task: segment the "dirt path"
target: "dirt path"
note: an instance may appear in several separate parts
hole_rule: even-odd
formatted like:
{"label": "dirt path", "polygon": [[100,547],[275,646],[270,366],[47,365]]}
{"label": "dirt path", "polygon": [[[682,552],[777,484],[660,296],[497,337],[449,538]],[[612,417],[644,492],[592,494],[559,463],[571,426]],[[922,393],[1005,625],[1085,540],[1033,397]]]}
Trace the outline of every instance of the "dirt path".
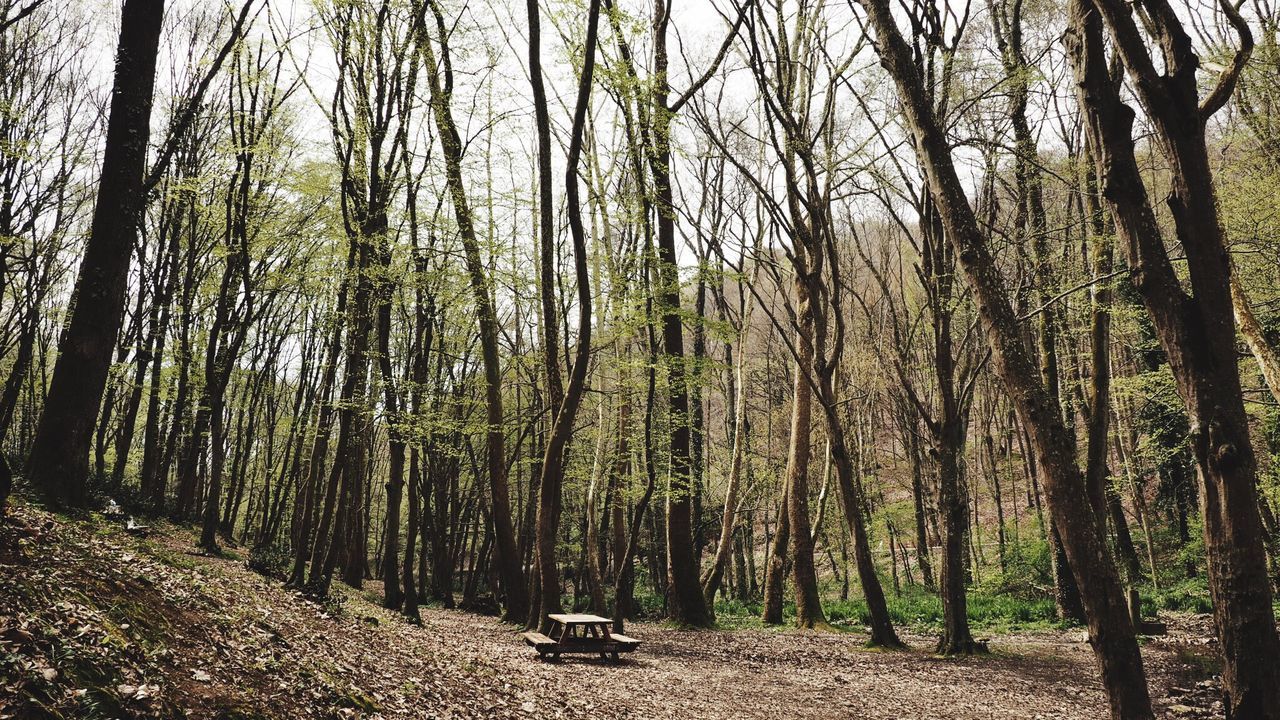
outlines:
{"label": "dirt path", "polygon": [[[122,706],[163,716],[160,701],[190,712],[190,717],[337,718],[704,718],[1044,718],[1094,720],[1107,714],[1090,651],[1076,630],[993,637],[991,656],[954,660],[939,659],[927,651],[932,639],[908,634],[909,652],[864,650],[861,634],[755,630],[687,632],[647,623],[629,625],[628,634],[644,640],[639,652],[617,665],[584,658],[544,662],[520,642],[513,628],[492,618],[425,607],[420,628],[373,604],[371,593],[351,593],[340,610],[322,607],[247,569],[242,561],[196,555],[186,531],[170,531],[147,540],[68,524],[41,539],[52,550],[60,539],[65,551],[45,554],[55,561],[32,564],[31,581],[78,585],[84,597],[66,612],[133,639],[146,655],[120,679]],[[1145,647],[1153,695],[1171,718],[1210,714],[1211,690],[1194,686],[1197,679],[1176,652],[1201,644],[1201,626],[1193,624]],[[38,607],[9,618],[0,608],[0,625],[37,628]],[[136,617],[131,624],[116,617],[126,599]],[[130,697],[139,687],[150,688],[142,699]]]}

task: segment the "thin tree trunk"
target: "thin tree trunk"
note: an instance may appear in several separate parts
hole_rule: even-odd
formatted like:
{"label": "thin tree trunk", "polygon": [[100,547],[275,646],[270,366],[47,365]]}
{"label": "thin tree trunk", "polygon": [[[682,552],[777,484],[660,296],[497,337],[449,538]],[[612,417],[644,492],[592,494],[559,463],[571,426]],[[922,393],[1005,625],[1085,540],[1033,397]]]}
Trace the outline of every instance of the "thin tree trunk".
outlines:
{"label": "thin tree trunk", "polygon": [[745,350],[750,336],[750,300],[742,316],[740,335],[738,339],[739,353],[733,368],[733,381],[734,394],[731,399],[733,416],[733,435],[730,468],[721,520],[721,530],[716,552],[711,565],[702,578],[702,590],[709,608],[714,608],[714,597],[717,592],[732,550],[737,513],[739,509],[739,495],[748,440],[745,364],[747,354]]}
{"label": "thin tree trunk", "polygon": [[[502,373],[499,349],[499,330],[491,286],[480,253],[480,247],[462,176],[462,141],[454,124],[451,107],[453,83],[448,33],[443,16],[435,0],[416,0],[415,40],[427,67],[432,108],[445,157],[447,186],[464,248],[466,264],[478,316],[485,383],[487,434],[487,464],[490,488],[491,511],[496,538],[498,567],[503,591],[506,595],[505,620],[521,623],[528,615],[527,594],[519,557],[512,518],[506,466],[502,393]],[[427,27],[427,11],[434,17],[443,66],[437,66],[435,49]]]}

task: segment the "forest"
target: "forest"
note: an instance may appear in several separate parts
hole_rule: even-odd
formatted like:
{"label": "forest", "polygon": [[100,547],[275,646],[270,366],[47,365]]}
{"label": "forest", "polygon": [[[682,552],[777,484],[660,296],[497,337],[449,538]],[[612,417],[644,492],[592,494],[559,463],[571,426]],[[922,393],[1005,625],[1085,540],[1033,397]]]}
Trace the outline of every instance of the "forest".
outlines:
{"label": "forest", "polygon": [[[0,717],[826,717],[1280,718],[1280,8],[1264,0],[83,0],[0,0]],[[623,661],[539,659],[519,638],[542,636],[562,612],[598,615],[643,644]]]}

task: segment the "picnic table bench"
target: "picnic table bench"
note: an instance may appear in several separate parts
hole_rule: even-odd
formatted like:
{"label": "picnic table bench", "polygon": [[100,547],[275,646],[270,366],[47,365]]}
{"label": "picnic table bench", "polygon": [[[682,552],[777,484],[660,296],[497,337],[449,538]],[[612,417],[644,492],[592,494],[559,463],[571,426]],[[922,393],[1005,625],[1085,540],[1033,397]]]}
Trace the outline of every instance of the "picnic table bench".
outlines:
{"label": "picnic table bench", "polygon": [[563,653],[599,654],[601,658],[619,659],[619,654],[635,651],[641,641],[624,635],[611,632],[612,621],[607,618],[586,614],[552,614],[547,617],[553,622],[550,636],[537,632],[525,632],[522,636],[527,644],[533,647],[542,659],[551,656],[555,660]]}

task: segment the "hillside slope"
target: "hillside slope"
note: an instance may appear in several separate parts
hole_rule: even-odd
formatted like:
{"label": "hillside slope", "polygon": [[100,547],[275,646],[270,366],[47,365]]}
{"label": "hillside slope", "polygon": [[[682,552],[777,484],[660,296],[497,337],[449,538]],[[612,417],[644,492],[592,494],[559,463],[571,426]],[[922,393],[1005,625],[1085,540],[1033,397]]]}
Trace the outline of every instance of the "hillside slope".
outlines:
{"label": "hillside slope", "polygon": [[[0,718],[190,717],[195,718],[506,718],[510,717],[617,718],[1097,718],[1106,706],[1088,647],[1075,633],[1047,632],[993,638],[993,655],[965,660],[941,660],[924,651],[878,652],[863,650],[857,633],[821,634],[760,630],[684,632],[645,623],[628,628],[645,643],[634,659],[613,666],[592,660],[540,662],[519,642],[513,628],[487,617],[425,607],[421,628],[377,606],[375,594],[348,591],[344,601],[327,608],[282,588],[279,582],[253,573],[242,560],[198,555],[189,530],[166,525],[143,539],[100,517],[72,521],[19,502],[0,534]],[[1212,715],[1212,683],[1196,676],[1195,649],[1208,643],[1201,630],[1178,632],[1146,646],[1153,695],[1171,718]],[[917,649],[930,646],[929,638],[907,636]]]}

